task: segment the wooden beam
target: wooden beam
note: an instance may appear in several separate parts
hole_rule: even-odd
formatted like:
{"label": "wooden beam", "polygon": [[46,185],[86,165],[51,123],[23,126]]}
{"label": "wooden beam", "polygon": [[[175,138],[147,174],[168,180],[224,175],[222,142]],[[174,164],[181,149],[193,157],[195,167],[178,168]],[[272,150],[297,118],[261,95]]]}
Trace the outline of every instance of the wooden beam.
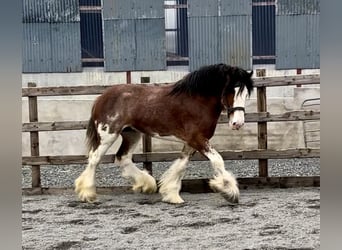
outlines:
{"label": "wooden beam", "polygon": [[111,87],[111,85],[105,86],[93,85],[95,86],[71,86],[65,87],[67,86],[59,87],[49,87],[31,88],[33,87],[26,88],[22,88],[22,95],[23,97],[28,96],[57,96],[78,95],[98,95],[103,93],[107,88]]}
{"label": "wooden beam", "polygon": [[[222,156],[224,160],[241,160],[264,159],[277,159],[300,158],[320,158],[320,150],[318,149],[302,148],[304,149],[270,150],[272,149],[262,150],[238,151],[221,151],[219,152]],[[81,164],[87,164],[87,155],[73,155],[71,156],[22,156],[22,165],[58,165]],[[148,161],[153,162],[162,162],[164,161],[169,162],[174,160],[179,157],[179,152],[173,152],[169,153],[146,153],[134,154],[133,157],[134,162],[144,162]],[[115,155],[113,154],[103,156],[101,163],[114,163]],[[191,159],[193,161],[206,161],[207,159],[197,152]]]}
{"label": "wooden beam", "polygon": [[294,76],[274,77],[270,77],[258,78],[254,79],[254,86],[257,87],[273,87],[286,86],[290,86],[299,85],[297,84],[305,85],[320,84],[320,77],[319,73],[314,75],[298,75]]}
{"label": "wooden beam", "polygon": [[[36,88],[34,87],[22,88],[22,97],[33,96],[45,96],[78,95],[97,95],[103,93],[104,90],[112,86],[113,85],[101,85],[103,86],[95,85],[91,85],[87,86],[73,86],[65,87],[67,86],[59,87],[42,87]],[[296,76],[277,77],[259,78],[255,78],[254,82],[255,87],[276,87],[280,86],[301,85],[320,84],[320,75],[298,75]],[[169,83],[160,83],[159,85],[171,84]]]}
{"label": "wooden beam", "polygon": [[[264,121],[260,122],[259,120],[258,125],[258,133],[257,131],[258,137],[258,149],[262,149],[263,150],[267,149],[267,122]],[[257,108],[258,112],[266,112],[267,110],[267,106],[266,99],[267,101],[266,91],[266,87],[258,87],[257,90]],[[268,159],[260,159],[258,160],[259,164],[259,177],[267,177],[268,175]]]}
{"label": "wooden beam", "polygon": [[[29,121],[32,122],[38,122],[38,109],[37,98],[36,96],[34,97],[29,97],[28,99],[29,115]],[[30,132],[30,140],[31,152],[31,156],[35,157],[39,156],[39,132],[35,131],[31,131],[33,132]],[[31,174],[32,178],[32,188],[36,188],[41,186],[40,169],[40,165],[38,164],[32,164],[32,170]],[[36,87],[36,83],[28,83],[28,87],[32,87],[32,88]]]}
{"label": "wooden beam", "polygon": [[[320,120],[320,111],[305,111],[292,111],[279,114],[270,114],[269,112],[251,113],[246,113],[245,118],[245,122],[249,123],[254,122],[269,122],[292,121]],[[67,121],[63,122],[31,122],[22,124],[22,132],[43,131],[48,131],[71,130],[79,130],[86,129],[88,121]],[[218,122],[219,123],[228,123],[227,114],[222,114]]]}
{"label": "wooden beam", "polygon": [[[143,134],[142,139],[142,147],[143,153],[148,153],[152,152],[152,139],[150,135]],[[143,164],[143,168],[147,170],[151,175],[153,174],[152,163],[151,161],[144,161]],[[150,77],[141,77],[140,81],[142,82],[140,83],[150,83]]]}

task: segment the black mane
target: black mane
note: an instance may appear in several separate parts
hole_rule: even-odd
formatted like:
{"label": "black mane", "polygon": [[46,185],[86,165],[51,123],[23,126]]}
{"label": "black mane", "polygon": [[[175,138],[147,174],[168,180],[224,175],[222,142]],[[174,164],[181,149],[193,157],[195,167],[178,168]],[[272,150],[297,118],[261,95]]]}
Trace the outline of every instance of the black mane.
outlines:
{"label": "black mane", "polygon": [[204,66],[199,69],[188,74],[180,80],[176,82],[173,88],[169,94],[172,95],[178,95],[183,93],[192,96],[198,95],[201,96],[221,96],[224,91],[228,91],[233,90],[236,86],[240,86],[240,92],[246,85],[249,95],[253,88],[253,82],[251,78],[251,74],[244,70],[238,67],[232,67],[228,65],[224,64],[216,64],[214,65]]}

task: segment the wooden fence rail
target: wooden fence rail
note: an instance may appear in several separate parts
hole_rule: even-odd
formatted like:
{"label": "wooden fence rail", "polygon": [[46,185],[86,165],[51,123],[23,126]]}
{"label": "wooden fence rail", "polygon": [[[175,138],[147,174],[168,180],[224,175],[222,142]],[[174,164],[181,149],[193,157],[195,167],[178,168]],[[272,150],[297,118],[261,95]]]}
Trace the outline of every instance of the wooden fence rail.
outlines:
{"label": "wooden fence rail", "polygon": [[[320,119],[320,111],[304,111],[301,110],[297,111],[292,111],[279,114],[270,114],[269,112],[251,113],[246,113],[245,120],[246,123],[261,122],[270,122],[293,121],[318,120]],[[45,131],[75,130],[79,130],[86,129],[88,121],[65,121],[63,122],[31,122],[22,124],[22,132]],[[228,121],[226,114],[222,114],[219,119],[218,123],[227,123]]]}
{"label": "wooden fence rail", "polygon": [[[102,93],[108,88],[112,85],[106,85],[102,86],[96,85],[91,85],[87,86],[82,86],[44,87],[40,87],[38,88],[34,87],[22,88],[22,97],[35,96],[56,96],[79,95],[97,95]],[[282,86],[305,85],[320,84],[320,75],[311,75],[309,76],[301,76],[281,77],[263,78],[259,78],[255,79],[255,87],[277,87]],[[160,85],[165,84],[170,84],[168,83],[160,83]]]}
{"label": "wooden fence rail", "polygon": [[[270,78],[261,78],[255,79],[255,85],[257,89],[257,113],[246,113],[245,122],[258,122],[258,150],[240,151],[221,151],[220,153],[224,160],[248,160],[257,159],[259,162],[259,178],[268,178],[268,159],[307,158],[320,158],[320,150],[307,148],[299,149],[273,150],[267,148],[267,122],[274,122],[320,120],[320,111],[310,110],[299,110],[275,114],[270,114],[267,110],[267,102],[266,88],[270,87],[289,86],[298,85],[320,84],[320,75],[310,75],[308,76],[274,77]],[[83,95],[98,95],[102,93],[110,86],[92,86],[50,87],[41,87],[37,88],[34,83],[29,83],[27,88],[22,88],[22,97],[28,97],[29,101],[29,112],[30,116],[29,123],[22,123],[22,132],[29,132],[31,140],[31,156],[22,156],[22,165],[32,165],[32,188],[41,188],[40,179],[40,165],[54,165],[87,164],[87,156],[83,155],[61,156],[39,156],[39,131],[81,130],[86,129],[88,121],[38,122],[38,104],[37,97],[52,96]],[[143,153],[133,155],[134,162],[143,162],[145,168],[152,172],[151,162],[172,161],[178,157],[180,153],[152,153],[151,137],[146,137],[143,141]],[[113,163],[116,155],[105,155],[100,163]],[[303,178],[303,184],[312,183],[317,184],[317,176],[308,181],[308,177]],[[201,155],[197,153],[191,159],[195,161],[200,161],[207,160]],[[226,114],[222,114],[218,123],[227,123],[228,121]],[[262,179],[262,183],[266,182],[274,184],[275,179]],[[300,183],[297,177],[294,182],[291,178],[290,182]],[[252,178],[250,183],[254,183],[258,180]],[[127,77],[127,83],[130,83],[130,77]],[[283,183],[284,179],[278,179]]]}

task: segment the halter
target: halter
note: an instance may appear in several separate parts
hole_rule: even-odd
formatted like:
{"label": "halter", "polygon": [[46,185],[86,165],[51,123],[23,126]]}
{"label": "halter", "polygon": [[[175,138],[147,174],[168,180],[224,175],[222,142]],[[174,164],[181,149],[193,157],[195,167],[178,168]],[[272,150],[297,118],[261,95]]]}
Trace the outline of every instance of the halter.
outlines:
{"label": "halter", "polygon": [[229,115],[237,110],[241,110],[241,111],[245,112],[245,108],[243,107],[228,107],[227,109],[227,113],[228,117]]}

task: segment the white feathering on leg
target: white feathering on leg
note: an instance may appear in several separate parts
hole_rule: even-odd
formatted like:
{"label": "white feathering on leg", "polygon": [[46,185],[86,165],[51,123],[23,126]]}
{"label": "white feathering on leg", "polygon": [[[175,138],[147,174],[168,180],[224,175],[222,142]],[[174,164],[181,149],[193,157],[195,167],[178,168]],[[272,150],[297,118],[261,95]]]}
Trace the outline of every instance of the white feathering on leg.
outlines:
{"label": "white feathering on leg", "polygon": [[212,189],[217,192],[221,193],[222,196],[227,200],[234,203],[237,203],[239,198],[239,191],[237,182],[233,174],[226,170],[224,166],[224,162],[221,156],[216,150],[211,147],[210,148],[209,152],[205,153],[205,154],[209,159],[216,173],[215,174],[214,178],[210,180],[209,184]]}
{"label": "white feathering on leg", "polygon": [[120,160],[116,160],[116,163],[121,167],[122,171],[122,176],[127,179],[131,181],[132,181],[133,185],[132,189],[136,192],[153,193],[157,192],[157,185],[155,179],[145,170],[141,170],[135,166],[135,165],[130,158],[131,157],[124,157]]}
{"label": "white feathering on leg", "polygon": [[162,176],[160,181],[159,184],[160,187],[159,192],[162,196],[162,201],[170,203],[182,203],[185,201],[180,197],[179,193],[181,189],[181,181],[184,175],[186,165],[188,161],[188,157],[186,157],[181,159],[177,159],[170,167]]}

